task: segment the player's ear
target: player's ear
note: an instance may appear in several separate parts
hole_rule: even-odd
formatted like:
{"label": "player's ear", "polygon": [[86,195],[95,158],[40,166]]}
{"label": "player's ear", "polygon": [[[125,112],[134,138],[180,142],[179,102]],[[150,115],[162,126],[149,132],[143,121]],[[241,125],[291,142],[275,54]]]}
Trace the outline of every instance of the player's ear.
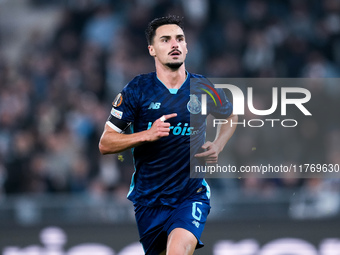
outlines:
{"label": "player's ear", "polygon": [[154,45],[150,45],[148,46],[149,54],[154,57],[156,56],[155,50],[153,46]]}

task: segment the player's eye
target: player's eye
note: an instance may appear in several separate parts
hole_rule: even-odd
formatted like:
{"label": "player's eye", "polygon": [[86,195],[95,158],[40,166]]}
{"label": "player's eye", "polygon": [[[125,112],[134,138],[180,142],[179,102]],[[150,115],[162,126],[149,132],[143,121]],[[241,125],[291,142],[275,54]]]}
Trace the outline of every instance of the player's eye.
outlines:
{"label": "player's eye", "polygon": [[183,36],[179,36],[178,38],[177,36],[177,41],[180,42],[184,41],[184,37]]}

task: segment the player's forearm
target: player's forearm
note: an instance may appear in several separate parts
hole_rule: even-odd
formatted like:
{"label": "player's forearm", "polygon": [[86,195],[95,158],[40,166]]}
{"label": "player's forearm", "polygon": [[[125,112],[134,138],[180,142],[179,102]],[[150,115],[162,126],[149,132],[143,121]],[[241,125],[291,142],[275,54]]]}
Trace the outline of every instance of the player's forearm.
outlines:
{"label": "player's forearm", "polygon": [[[218,150],[218,154],[219,153],[222,151],[226,144],[232,136],[235,131],[236,127],[236,125],[231,125],[233,126],[227,125],[219,125],[217,128],[216,136],[214,141],[213,143],[217,146]],[[231,123],[231,121],[234,123],[238,121],[238,116],[236,115],[231,115],[228,119],[228,123]]]}
{"label": "player's forearm", "polygon": [[146,142],[147,140],[147,132],[145,131],[132,134],[123,134],[113,131],[106,127],[103,133],[99,143],[99,149],[102,154],[111,154],[118,153],[123,151],[140,145]]}
{"label": "player's forearm", "polygon": [[177,113],[171,113],[173,114],[164,115],[153,123],[150,129],[139,132],[132,134],[122,134],[117,132],[107,124],[105,124],[105,127],[99,143],[99,149],[102,154],[111,154],[118,153],[125,150],[138,146],[146,142],[152,142],[157,140],[163,137],[169,136],[170,128],[170,123],[165,121],[169,119],[177,116]]}

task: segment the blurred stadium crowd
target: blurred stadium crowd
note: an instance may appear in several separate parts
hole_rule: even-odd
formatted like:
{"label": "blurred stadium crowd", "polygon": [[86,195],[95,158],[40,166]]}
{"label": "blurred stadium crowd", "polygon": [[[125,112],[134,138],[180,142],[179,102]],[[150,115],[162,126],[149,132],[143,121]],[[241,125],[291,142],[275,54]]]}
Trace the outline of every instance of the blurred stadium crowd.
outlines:
{"label": "blurred stadium crowd", "polygon": [[[0,52],[0,191],[3,195],[56,193],[111,194],[125,199],[133,169],[131,153],[127,152],[112,156],[100,156],[98,149],[98,142],[111,107],[111,102],[124,85],[136,75],[154,70],[153,60],[148,54],[144,31],[147,24],[152,18],[166,15],[170,13],[184,17],[189,52],[186,67],[191,72],[204,74],[208,77],[289,77],[340,78],[340,0],[279,0],[275,1],[253,0],[214,0],[160,0],[103,1],[97,0],[44,1],[35,0],[30,3],[37,8],[46,6],[58,9],[60,17],[50,36],[46,36],[38,30],[32,30],[24,48],[20,49],[20,61],[12,66]],[[240,135],[236,133],[230,146],[232,160],[248,164],[273,156],[279,163],[281,151],[268,148],[265,154],[251,154],[254,146],[261,147],[262,140],[274,139],[276,144],[283,144],[282,150],[290,152],[299,163],[312,159],[327,162],[338,163],[340,156],[340,137],[338,109],[339,86],[332,86],[328,89],[310,86],[311,93],[320,98],[309,105],[316,117],[301,124],[301,128],[291,129],[279,135],[276,128],[266,130],[266,138],[252,131]],[[325,190],[325,181],[316,179],[287,181],[250,179],[239,181],[232,186],[250,196],[269,196],[276,187],[301,187],[308,190]],[[336,180],[326,180],[328,189],[339,191],[339,185]],[[297,144],[284,145],[284,140],[289,136]],[[331,105],[325,114],[319,107],[323,104]],[[212,180],[220,187],[230,182],[222,183]]]}

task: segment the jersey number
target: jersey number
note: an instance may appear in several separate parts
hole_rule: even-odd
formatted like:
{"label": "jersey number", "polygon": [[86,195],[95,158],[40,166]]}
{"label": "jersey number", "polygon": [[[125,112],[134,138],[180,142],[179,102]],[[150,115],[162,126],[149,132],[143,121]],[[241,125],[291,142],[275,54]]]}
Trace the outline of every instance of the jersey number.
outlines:
{"label": "jersey number", "polygon": [[199,205],[197,204],[202,205],[202,202],[193,202],[192,205],[192,215],[195,220],[200,221],[200,220],[202,216],[202,211],[196,206]]}

